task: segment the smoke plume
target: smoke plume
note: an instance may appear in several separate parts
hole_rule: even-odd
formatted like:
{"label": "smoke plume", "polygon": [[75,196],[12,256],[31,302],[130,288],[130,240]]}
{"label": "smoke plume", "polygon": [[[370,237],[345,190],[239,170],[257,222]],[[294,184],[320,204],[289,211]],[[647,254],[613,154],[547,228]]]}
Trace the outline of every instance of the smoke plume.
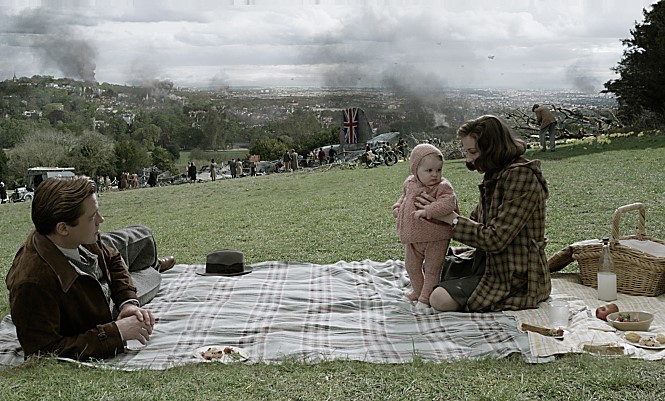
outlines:
{"label": "smoke plume", "polygon": [[26,39],[34,54],[39,59],[44,70],[58,69],[65,77],[93,82],[95,81],[95,74],[97,51],[87,40],[77,35],[71,23],[61,16],[53,13],[46,9],[29,9],[24,11],[14,19],[13,34],[20,35]]}
{"label": "smoke plume", "polygon": [[590,73],[584,69],[582,62],[579,61],[574,64],[569,66],[566,71],[566,79],[578,90],[587,93],[591,93],[598,92],[602,85],[599,79],[590,75]]}

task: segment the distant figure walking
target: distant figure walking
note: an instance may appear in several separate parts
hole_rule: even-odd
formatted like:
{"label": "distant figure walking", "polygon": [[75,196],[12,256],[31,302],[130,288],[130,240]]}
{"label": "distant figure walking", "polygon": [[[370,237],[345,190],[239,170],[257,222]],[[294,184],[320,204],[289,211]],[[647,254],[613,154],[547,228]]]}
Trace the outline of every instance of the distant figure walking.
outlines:
{"label": "distant figure walking", "polygon": [[532,110],[536,115],[536,120],[539,125],[540,129],[539,137],[541,146],[541,151],[546,153],[546,133],[549,132],[550,146],[550,151],[555,152],[555,134],[557,123],[557,121],[553,114],[547,107],[534,104]]}
{"label": "distant figure walking", "polygon": [[325,164],[325,156],[326,158],[325,152],[321,147],[318,152],[318,156],[319,164],[321,165]]}
{"label": "distant figure walking", "polygon": [[147,183],[150,187],[155,187],[157,184],[157,180],[158,174],[156,168],[157,167],[153,167],[149,173],[149,177]]}
{"label": "distant figure walking", "polygon": [[214,181],[216,180],[217,172],[217,165],[215,161],[215,159],[211,159],[210,168],[210,172],[211,180]]}
{"label": "distant figure walking", "polygon": [[291,170],[291,155],[289,151],[288,150],[284,152],[283,159],[282,158],[284,172],[290,172]]}
{"label": "distant figure walking", "polygon": [[335,149],[331,146],[329,150],[328,159],[329,157],[329,164],[333,164],[336,160],[336,155],[337,153]]}
{"label": "distant figure walking", "polygon": [[197,170],[194,162],[192,161],[189,166],[188,169],[188,173],[190,180],[190,182],[194,183],[196,180]]}
{"label": "distant figure walking", "polygon": [[242,160],[238,159],[236,162],[236,176],[238,177],[242,177],[243,175],[243,164]]}
{"label": "distant figure walking", "polygon": [[291,152],[290,157],[291,155],[291,169],[294,170],[298,170],[299,168],[298,157],[298,153],[294,150],[296,149],[292,149]]}
{"label": "distant figure walking", "polygon": [[121,175],[121,177],[119,187],[120,190],[124,190],[128,188],[128,174],[127,172],[123,172]]}
{"label": "distant figure walking", "polygon": [[236,163],[235,159],[231,159],[228,163],[230,172],[232,178],[236,178]]}
{"label": "distant figure walking", "polygon": [[8,197],[6,189],[4,182],[0,182],[0,200],[2,204],[4,204],[8,202]]}

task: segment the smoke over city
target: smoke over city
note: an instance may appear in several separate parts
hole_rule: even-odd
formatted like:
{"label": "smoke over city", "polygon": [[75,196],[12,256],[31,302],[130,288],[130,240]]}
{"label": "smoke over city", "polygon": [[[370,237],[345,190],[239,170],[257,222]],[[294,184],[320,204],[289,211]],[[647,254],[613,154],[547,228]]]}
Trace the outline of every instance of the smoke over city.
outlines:
{"label": "smoke over city", "polygon": [[431,93],[447,88],[493,88],[540,89],[573,88],[585,91],[597,91],[613,74],[610,69],[620,60],[622,51],[621,38],[626,37],[651,0],[604,0],[600,2],[574,1],[564,7],[553,1],[537,7],[535,2],[499,2],[492,0],[421,0],[410,2],[391,0],[255,0],[245,3],[195,0],[190,3],[151,0],[77,1],[32,0],[28,1],[0,0],[0,78],[38,74],[61,75],[82,80],[141,85],[147,82],[170,80],[177,86],[225,88],[231,86],[283,86],[380,88],[393,90],[427,103]]}
{"label": "smoke over city", "polygon": [[45,9],[27,9],[16,16],[13,20],[13,24],[10,28],[10,33],[21,38],[34,54],[44,71],[57,70],[67,77],[87,81],[95,81],[95,73],[97,52],[90,42],[79,36],[69,21],[61,16],[52,13]]}
{"label": "smoke over city", "polygon": [[590,93],[597,92],[600,87],[602,87],[602,82],[597,78],[592,76],[590,72],[584,69],[582,63],[578,62],[566,68],[566,78],[573,87],[578,90],[583,92]]}
{"label": "smoke over city", "polygon": [[[448,77],[458,83],[458,78],[472,74],[473,68],[464,69],[458,66],[465,63],[470,64],[477,58],[456,41],[448,39],[446,34],[429,28],[434,25],[429,17],[417,12],[403,19],[387,18],[385,14],[372,10],[365,10],[346,20],[333,31],[315,38],[300,56],[303,62],[321,66],[321,84],[326,87],[381,88],[392,92],[402,98],[404,108],[420,113],[425,118],[432,117],[432,126],[446,126],[446,111],[450,106],[450,100],[443,98],[446,89],[450,87]],[[348,38],[347,32],[355,33]],[[452,75],[451,68],[456,72]]]}

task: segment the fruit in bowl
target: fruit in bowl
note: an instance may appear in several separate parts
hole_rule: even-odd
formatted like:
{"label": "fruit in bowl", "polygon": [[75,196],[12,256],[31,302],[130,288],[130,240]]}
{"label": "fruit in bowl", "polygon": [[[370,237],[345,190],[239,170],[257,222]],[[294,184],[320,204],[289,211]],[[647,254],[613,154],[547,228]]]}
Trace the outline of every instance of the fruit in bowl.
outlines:
{"label": "fruit in bowl", "polygon": [[607,314],[607,321],[613,325],[616,329],[624,331],[648,331],[653,319],[653,314],[639,311],[625,311],[623,312],[618,312]]}
{"label": "fruit in bowl", "polygon": [[611,303],[598,307],[595,312],[597,318],[601,319],[606,321],[609,314],[619,312],[619,309],[617,305],[613,303]]}

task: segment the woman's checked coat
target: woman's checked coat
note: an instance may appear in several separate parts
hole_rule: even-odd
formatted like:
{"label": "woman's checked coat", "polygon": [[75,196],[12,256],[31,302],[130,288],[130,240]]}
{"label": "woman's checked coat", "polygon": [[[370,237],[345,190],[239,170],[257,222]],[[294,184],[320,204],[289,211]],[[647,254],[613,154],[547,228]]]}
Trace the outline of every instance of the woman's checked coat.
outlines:
{"label": "woman's checked coat", "polygon": [[[540,161],[521,159],[500,171],[485,174],[483,181],[479,186],[480,192],[480,201],[468,219],[460,216],[454,231],[453,239],[486,252],[486,263],[485,272],[479,284],[468,300],[466,309],[470,311],[487,311],[512,310],[536,307],[538,303],[548,298],[551,290],[550,274],[545,253],[546,238],[544,238],[546,201],[548,194],[548,187],[540,169]],[[482,206],[484,202],[488,214],[484,216]]]}

